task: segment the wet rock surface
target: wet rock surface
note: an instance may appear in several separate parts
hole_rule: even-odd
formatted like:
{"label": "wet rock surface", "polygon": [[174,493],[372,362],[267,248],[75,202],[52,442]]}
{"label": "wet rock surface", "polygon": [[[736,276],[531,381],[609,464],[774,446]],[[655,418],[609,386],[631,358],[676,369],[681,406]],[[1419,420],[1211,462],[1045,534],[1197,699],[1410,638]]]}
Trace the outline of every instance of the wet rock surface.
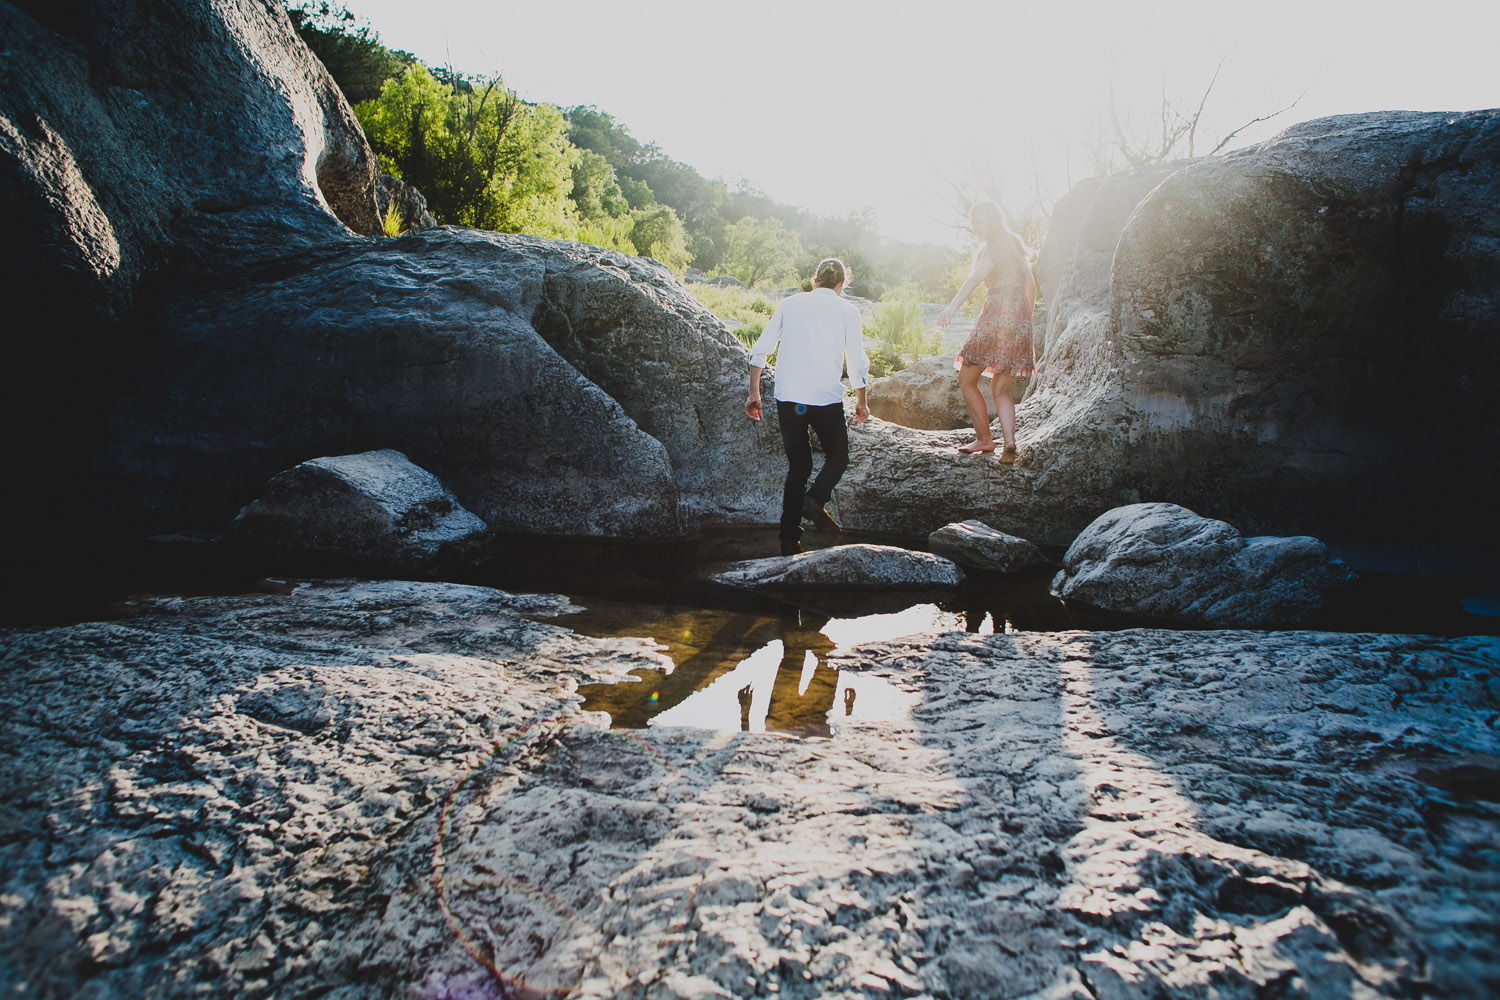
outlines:
{"label": "wet rock surface", "polygon": [[1259,536],[1247,539],[1226,522],[1203,517],[1173,503],[1131,504],[1105,513],[1088,526],[1070,546],[1052,586],[1053,594],[1084,606],[1171,621],[1227,627],[1262,628],[1301,622],[1338,598],[1353,580],[1353,573],[1316,538]]}
{"label": "wet rock surface", "polygon": [[394,574],[431,569],[441,557],[479,546],[486,530],[485,523],[463,508],[436,477],[417,466],[398,451],[386,450],[313,459],[275,476],[267,484],[264,495],[246,507],[235,520],[231,537],[239,544],[258,549],[295,553]]}
{"label": "wet rock surface", "polygon": [[970,520],[947,525],[929,535],[928,542],[931,552],[947,558],[964,567],[999,573],[1012,573],[1035,569],[1048,565],[1048,561],[1033,543],[1023,538],[1008,534],[977,520]]}
{"label": "wet rock surface", "polygon": [[835,667],[879,675],[913,694],[909,716],[817,741],[695,730],[614,731],[576,708],[575,685],[652,665],[660,653],[644,641],[586,639],[532,618],[560,602],[440,583],[329,583],[282,595],[154,600],[125,620],[0,633],[6,684],[0,691],[0,771],[1,987],[7,995],[595,997],[869,996],[1243,997],[1492,996],[1500,975],[1495,789],[1500,639],[1281,632],[949,633],[868,644],[836,657]]}
{"label": "wet rock surface", "polygon": [[824,548],[795,555],[749,560],[732,564],[707,576],[710,582],[745,589],[814,588],[956,588],[964,581],[963,573],[953,562],[943,557],[893,546],[860,543]]}

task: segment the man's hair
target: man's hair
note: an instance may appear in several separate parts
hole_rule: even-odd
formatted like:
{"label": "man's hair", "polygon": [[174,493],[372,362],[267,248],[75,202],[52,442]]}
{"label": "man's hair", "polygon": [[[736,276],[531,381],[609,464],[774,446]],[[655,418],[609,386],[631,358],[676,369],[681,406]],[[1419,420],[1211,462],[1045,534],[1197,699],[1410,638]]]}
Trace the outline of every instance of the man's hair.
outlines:
{"label": "man's hair", "polygon": [[813,280],[814,287],[821,287],[834,288],[849,279],[849,268],[840,259],[831,257],[823,260],[817,266]]}

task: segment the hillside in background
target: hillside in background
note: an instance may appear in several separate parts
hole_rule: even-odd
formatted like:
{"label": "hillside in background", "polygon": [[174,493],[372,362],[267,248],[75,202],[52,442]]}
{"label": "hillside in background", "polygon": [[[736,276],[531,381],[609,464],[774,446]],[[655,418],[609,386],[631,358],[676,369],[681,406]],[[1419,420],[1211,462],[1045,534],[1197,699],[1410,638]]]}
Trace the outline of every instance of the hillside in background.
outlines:
{"label": "hillside in background", "polygon": [[410,53],[386,46],[375,31],[339,4],[288,4],[292,23],[350,100],[384,171],[421,190],[437,223],[587,242],[660,260],[681,275],[690,266],[710,274],[730,274],[752,287],[803,281],[823,256],[838,256],[850,264],[855,278],[850,291],[866,298],[948,301],[964,277],[965,255],[947,248],[881,237],[869,211],[833,218],[779,203],[745,185],[733,190],[721,179],[708,179],[653,144],[635,139],[626,125],[593,105],[567,108],[521,101],[499,76],[471,77],[443,67],[428,67]]}

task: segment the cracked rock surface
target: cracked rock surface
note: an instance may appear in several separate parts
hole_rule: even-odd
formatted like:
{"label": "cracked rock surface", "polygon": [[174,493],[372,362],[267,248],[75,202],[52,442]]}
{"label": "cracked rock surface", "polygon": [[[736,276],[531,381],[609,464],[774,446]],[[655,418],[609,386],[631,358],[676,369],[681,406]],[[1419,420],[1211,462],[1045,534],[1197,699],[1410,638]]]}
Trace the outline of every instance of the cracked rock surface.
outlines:
{"label": "cracked rock surface", "polygon": [[648,640],[584,638],[538,619],[564,602],[445,583],[317,583],[284,595],[155,599],[127,620],[0,632],[0,796],[0,992],[8,996],[664,997],[815,996],[1046,997],[1491,996],[1500,985],[1496,804],[1500,639],[1280,632],[946,633],[867,644],[834,656],[832,667],[875,674],[911,693],[911,711],[895,722],[847,725],[831,740],[684,729],[613,730],[577,708],[576,685],[659,663],[661,650]]}

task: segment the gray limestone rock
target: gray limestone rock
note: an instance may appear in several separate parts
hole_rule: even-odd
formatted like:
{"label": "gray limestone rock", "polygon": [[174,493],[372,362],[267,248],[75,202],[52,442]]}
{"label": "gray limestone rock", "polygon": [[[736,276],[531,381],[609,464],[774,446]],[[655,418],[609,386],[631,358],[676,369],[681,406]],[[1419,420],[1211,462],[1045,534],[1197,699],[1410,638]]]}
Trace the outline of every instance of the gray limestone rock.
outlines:
{"label": "gray limestone rock", "polygon": [[164,529],[228,523],[271,476],[309,457],[392,446],[440,478],[464,506],[502,533],[669,538],[693,531],[701,516],[766,523],[776,519],[785,465],[773,408],[759,425],[743,417],[747,351],[658,264],[585,245],[443,227],[396,239],[342,243],[227,282],[183,283],[141,319],[154,335],[129,368],[109,430],[108,473],[120,487],[109,503],[127,501]]}
{"label": "gray limestone rock", "polygon": [[817,667],[860,689],[854,715],[830,738],[669,728],[623,731],[578,708],[578,683],[651,674],[663,666],[662,647],[635,639],[588,639],[536,619],[561,602],[456,585],[382,582],[303,585],[292,594],[150,599],[123,620],[0,632],[0,797],[1,990],[5,995],[190,997],[683,997],[769,994],[805,998],[1002,996],[1441,997],[1487,1000],[1500,973],[1500,876],[1495,865],[1500,639],[1282,632],[1093,632],[910,636],[841,650]]}
{"label": "gray limestone rock", "polygon": [[247,506],[234,521],[232,536],[240,544],[284,552],[335,558],[340,562],[397,573],[429,570],[443,554],[477,547],[487,528],[484,522],[462,507],[437,478],[396,451],[388,450],[313,459],[276,475],[267,484],[263,496]]}
{"label": "gray limestone rock", "polygon": [[1048,565],[1048,561],[1031,541],[998,530],[980,521],[968,520],[947,525],[928,536],[929,549],[936,554],[943,556],[964,567],[1000,573],[1015,573]]}
{"label": "gray limestone rock", "polygon": [[351,109],[320,62],[301,42],[281,6],[244,0],[170,0],[126,3],[0,4],[0,33],[6,38],[7,56],[0,65],[0,184],[18,214],[11,219],[29,250],[0,276],[19,302],[44,297],[70,314],[87,308],[98,319],[116,319],[127,312],[142,279],[162,266],[168,256],[214,255],[246,242],[300,248],[341,235],[379,233],[375,204],[375,160]]}
{"label": "gray limestone rock", "polygon": [[952,561],[935,555],[891,546],[861,543],[814,550],[795,555],[744,561],[732,564],[708,577],[713,582],[743,589],[840,588],[956,588],[963,583],[963,573]]}
{"label": "gray limestone rock", "polygon": [[437,221],[428,210],[426,199],[417,188],[390,174],[382,173],[377,176],[376,194],[377,210],[383,227],[388,214],[394,210],[396,223],[400,231],[397,235],[436,227]]}
{"label": "gray limestone rock", "polygon": [[1160,619],[1225,627],[1272,627],[1300,622],[1327,605],[1354,577],[1346,566],[1332,557],[1323,543],[1309,536],[1243,538],[1235,528],[1222,521],[1202,517],[1176,504],[1146,503],[1120,507],[1101,516],[1080,534],[1066,553],[1052,589],[1060,598],[1089,607]]}
{"label": "gray limestone rock", "polygon": [[[950,353],[918,361],[904,369],[882,378],[871,380],[868,391],[868,402],[872,416],[907,427],[931,430],[948,430],[970,427],[971,423],[959,389],[953,363],[955,355]],[[995,412],[987,378],[981,381],[990,420],[994,420]],[[1012,396],[1018,401],[1024,393],[1024,385],[1013,385]]]}
{"label": "gray limestone rock", "polygon": [[[1271,140],[1225,156],[1162,165],[1085,182],[1058,203],[1037,267],[1049,307],[1046,351],[1018,417],[1020,475],[999,475],[985,463],[956,464],[944,447],[958,435],[877,427],[864,437],[838,497],[847,525],[868,530],[927,533],[948,522],[974,517],[1005,525],[1034,540],[1063,544],[1105,510],[1152,496],[1219,513],[1251,534],[1320,536],[1337,542],[1400,536],[1407,542],[1498,541],[1489,499],[1500,491],[1500,464],[1474,460],[1500,452],[1500,397],[1488,391],[1500,367],[1500,198],[1500,110],[1451,114],[1387,112],[1329,118],[1300,124]],[[1412,351],[1439,359],[1411,405],[1386,405],[1409,383]],[[1436,496],[1443,497],[1444,517],[1429,516]]]}

